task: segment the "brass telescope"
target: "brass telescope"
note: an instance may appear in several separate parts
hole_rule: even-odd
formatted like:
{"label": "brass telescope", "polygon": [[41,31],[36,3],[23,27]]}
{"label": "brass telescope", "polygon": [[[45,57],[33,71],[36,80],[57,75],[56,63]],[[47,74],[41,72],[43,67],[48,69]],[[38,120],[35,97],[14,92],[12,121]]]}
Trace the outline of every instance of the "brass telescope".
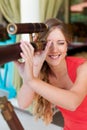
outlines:
{"label": "brass telescope", "polygon": [[22,34],[26,33],[24,34],[29,33],[36,33],[46,31],[48,27],[47,26],[46,24],[42,23],[23,23],[19,24],[21,23],[13,24],[15,23],[11,23],[7,25],[7,32],[10,34]]}
{"label": "brass telescope", "polygon": [[[13,44],[0,46],[0,65],[2,65],[7,62],[14,61],[21,58],[20,53],[21,52],[22,52],[21,48],[20,47],[20,43],[17,43]],[[32,46],[34,47],[35,51],[44,50],[46,43],[42,41],[43,42],[39,42],[35,43],[31,42]]]}
{"label": "brass telescope", "polygon": [[[42,23],[21,23],[23,24],[19,23],[21,24],[8,24],[7,29],[8,33],[11,34],[16,34],[31,33],[29,34],[33,33],[37,33],[45,31],[47,31],[48,28],[46,24]],[[16,43],[12,44],[8,45],[10,44],[6,45],[4,45],[0,46],[0,65],[4,64],[4,63],[16,60],[20,58],[21,58],[20,53],[21,52],[20,43]],[[33,46],[35,50],[35,51],[42,50],[45,48],[46,43],[42,41],[37,41],[36,43],[32,42],[31,43]]]}

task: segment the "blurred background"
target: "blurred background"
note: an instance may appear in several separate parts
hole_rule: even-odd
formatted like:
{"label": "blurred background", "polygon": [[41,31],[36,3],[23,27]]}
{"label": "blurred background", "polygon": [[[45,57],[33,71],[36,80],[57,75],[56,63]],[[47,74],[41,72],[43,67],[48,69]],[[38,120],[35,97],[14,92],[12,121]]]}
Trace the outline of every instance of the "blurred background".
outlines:
{"label": "blurred background", "polygon": [[[71,55],[83,57],[87,58],[87,0],[0,0],[0,47],[3,46],[5,46],[11,44],[15,44],[20,41],[21,38],[25,40],[30,40],[29,34],[22,34],[18,35],[14,34],[14,35],[8,33],[6,29],[8,24],[11,23],[30,23],[43,22],[47,19],[52,17],[60,19],[65,22],[66,25],[70,31],[71,31],[73,40],[71,44],[69,45],[68,50],[68,55]],[[13,62],[12,61],[1,65],[0,66],[0,95],[1,97],[5,95],[11,101],[14,106],[18,107],[17,100],[17,94],[20,88],[22,83],[22,79],[21,79]],[[56,115],[54,117],[53,124],[57,125],[58,126],[63,127],[63,119],[60,112],[58,111]],[[26,110],[30,112],[31,113],[32,113],[32,109],[30,106],[29,109]]]}

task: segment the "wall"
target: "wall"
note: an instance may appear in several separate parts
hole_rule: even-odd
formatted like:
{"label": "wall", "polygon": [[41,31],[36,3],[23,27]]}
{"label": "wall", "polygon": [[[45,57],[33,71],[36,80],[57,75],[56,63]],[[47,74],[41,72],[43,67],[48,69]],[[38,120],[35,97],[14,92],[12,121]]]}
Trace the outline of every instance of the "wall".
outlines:
{"label": "wall", "polygon": [[[40,22],[39,13],[39,0],[20,0],[21,2],[21,10],[20,8],[21,12],[21,22],[23,23],[26,22],[24,23],[36,22]],[[29,39],[29,35],[28,34],[24,35],[26,34],[22,35],[22,39],[26,40]]]}

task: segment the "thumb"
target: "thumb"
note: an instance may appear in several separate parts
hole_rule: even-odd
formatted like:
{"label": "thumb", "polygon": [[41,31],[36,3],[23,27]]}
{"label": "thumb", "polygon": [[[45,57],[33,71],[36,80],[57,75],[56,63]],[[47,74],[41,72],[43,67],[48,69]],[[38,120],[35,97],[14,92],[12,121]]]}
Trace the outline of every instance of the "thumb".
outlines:
{"label": "thumb", "polygon": [[45,53],[47,54],[51,45],[51,42],[48,42],[45,48]]}

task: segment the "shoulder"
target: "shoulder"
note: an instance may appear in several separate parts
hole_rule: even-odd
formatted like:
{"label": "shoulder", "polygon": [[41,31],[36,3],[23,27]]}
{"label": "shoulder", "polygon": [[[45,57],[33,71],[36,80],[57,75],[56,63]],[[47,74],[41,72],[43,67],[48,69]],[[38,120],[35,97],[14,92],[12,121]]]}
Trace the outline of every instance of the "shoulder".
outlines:
{"label": "shoulder", "polygon": [[[83,62],[79,67],[78,66],[77,73],[82,73],[86,74],[87,72],[87,61]],[[85,76],[86,76],[86,75],[85,74]]]}
{"label": "shoulder", "polygon": [[[77,73],[76,71],[77,74],[76,81],[78,81],[79,85],[85,86],[87,90],[87,61],[82,64],[77,68]],[[87,92],[87,91],[86,90],[86,92]]]}
{"label": "shoulder", "polygon": [[79,63],[82,62],[87,61],[87,59],[82,57],[69,56],[67,56],[66,59],[66,61],[75,62]]}
{"label": "shoulder", "polygon": [[71,56],[67,57],[67,61],[72,64],[69,65],[73,66],[72,65],[77,68],[77,72],[80,73],[85,72],[83,71],[87,72],[87,59],[82,57],[78,57]]}
{"label": "shoulder", "polygon": [[66,56],[66,61],[67,65],[76,66],[78,67],[80,65],[87,61],[87,59],[82,57],[80,57],[68,56],[67,58]]}
{"label": "shoulder", "polygon": [[66,62],[68,70],[68,72],[70,76],[73,80],[74,82],[77,76],[77,74],[82,73],[82,71],[87,69],[87,64],[86,66],[87,62],[87,59],[78,57],[71,56],[67,56],[69,57],[66,57]]}

